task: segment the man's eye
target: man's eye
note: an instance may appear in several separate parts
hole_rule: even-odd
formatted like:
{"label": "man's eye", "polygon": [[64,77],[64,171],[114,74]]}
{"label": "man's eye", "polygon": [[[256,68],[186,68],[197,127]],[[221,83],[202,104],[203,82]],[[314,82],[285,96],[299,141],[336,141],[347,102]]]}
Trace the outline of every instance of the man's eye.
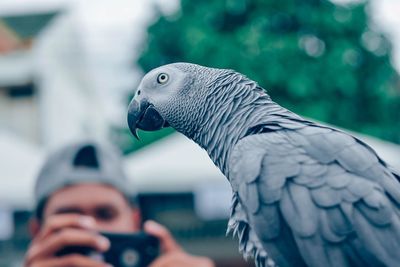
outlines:
{"label": "man's eye", "polygon": [[107,221],[112,220],[117,217],[117,212],[115,210],[109,209],[97,209],[95,215],[98,220],[100,220]]}

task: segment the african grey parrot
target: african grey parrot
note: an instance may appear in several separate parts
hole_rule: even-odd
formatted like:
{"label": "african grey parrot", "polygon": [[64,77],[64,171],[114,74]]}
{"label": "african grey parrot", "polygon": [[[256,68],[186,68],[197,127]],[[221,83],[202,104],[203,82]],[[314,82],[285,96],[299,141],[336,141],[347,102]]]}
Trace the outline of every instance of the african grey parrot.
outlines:
{"label": "african grey parrot", "polygon": [[233,192],[232,211],[227,230],[239,236],[239,248],[245,255],[254,257],[257,266],[348,266],[400,266],[400,175],[393,170],[366,144],[354,137],[341,131],[309,121],[276,104],[257,83],[232,70],[210,68],[188,63],[174,63],[157,68],[146,74],[129,106],[128,121],[131,132],[136,136],[136,128],[152,131],[171,126],[191,139],[207,151],[212,160],[229,180]]}

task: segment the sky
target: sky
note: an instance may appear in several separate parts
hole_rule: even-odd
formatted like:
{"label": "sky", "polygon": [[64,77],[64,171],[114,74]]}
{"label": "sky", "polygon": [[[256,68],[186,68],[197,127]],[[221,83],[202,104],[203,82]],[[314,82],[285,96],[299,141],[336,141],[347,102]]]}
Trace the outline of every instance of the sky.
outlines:
{"label": "sky", "polygon": [[371,14],[376,23],[382,27],[383,31],[387,32],[388,35],[392,41],[394,47],[392,61],[397,70],[400,71],[400,9],[400,0],[374,0],[372,4],[373,13]]}
{"label": "sky", "polygon": [[[374,23],[380,27],[382,31],[386,33],[391,40],[393,45],[392,63],[400,73],[400,15],[400,0],[371,0],[372,8],[371,16]],[[364,0],[331,0],[332,2],[342,4],[350,4],[356,2],[360,2]]]}
{"label": "sky", "polygon": [[46,12],[52,10],[56,10],[63,7],[67,4],[78,0],[0,0],[0,16],[7,15],[15,15],[28,13],[39,13]]}
{"label": "sky", "polygon": [[[28,13],[40,13],[54,10],[58,10],[64,7],[75,4],[77,2],[86,2],[91,4],[95,3],[97,4],[98,2],[94,0],[0,0],[0,16],[5,15],[15,15]],[[131,0],[132,3],[139,2],[154,2],[162,6],[163,11],[167,12],[175,9],[178,2],[177,0],[143,0],[139,1],[135,0]],[[125,11],[129,12],[128,7]]]}

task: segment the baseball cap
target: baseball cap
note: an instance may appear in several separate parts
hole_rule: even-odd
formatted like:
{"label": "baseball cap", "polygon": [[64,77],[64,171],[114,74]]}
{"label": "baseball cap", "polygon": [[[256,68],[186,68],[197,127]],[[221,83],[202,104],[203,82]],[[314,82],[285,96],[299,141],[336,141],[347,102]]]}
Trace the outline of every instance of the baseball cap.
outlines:
{"label": "baseball cap", "polygon": [[70,185],[85,183],[99,183],[109,185],[115,188],[128,198],[129,202],[134,202],[135,194],[123,170],[120,153],[116,148],[110,145],[93,141],[81,141],[70,144],[59,149],[50,154],[41,169],[38,175],[35,186],[34,193],[36,213],[40,217],[38,210],[43,208],[47,199],[56,191]]}

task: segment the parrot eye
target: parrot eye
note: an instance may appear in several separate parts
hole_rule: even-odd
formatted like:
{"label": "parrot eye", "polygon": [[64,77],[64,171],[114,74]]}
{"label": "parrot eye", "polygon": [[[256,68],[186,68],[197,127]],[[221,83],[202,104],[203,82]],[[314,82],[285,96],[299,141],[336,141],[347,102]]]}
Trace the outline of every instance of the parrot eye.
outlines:
{"label": "parrot eye", "polygon": [[169,78],[168,74],[164,73],[162,73],[158,75],[157,78],[157,82],[160,84],[165,84],[169,79]]}

